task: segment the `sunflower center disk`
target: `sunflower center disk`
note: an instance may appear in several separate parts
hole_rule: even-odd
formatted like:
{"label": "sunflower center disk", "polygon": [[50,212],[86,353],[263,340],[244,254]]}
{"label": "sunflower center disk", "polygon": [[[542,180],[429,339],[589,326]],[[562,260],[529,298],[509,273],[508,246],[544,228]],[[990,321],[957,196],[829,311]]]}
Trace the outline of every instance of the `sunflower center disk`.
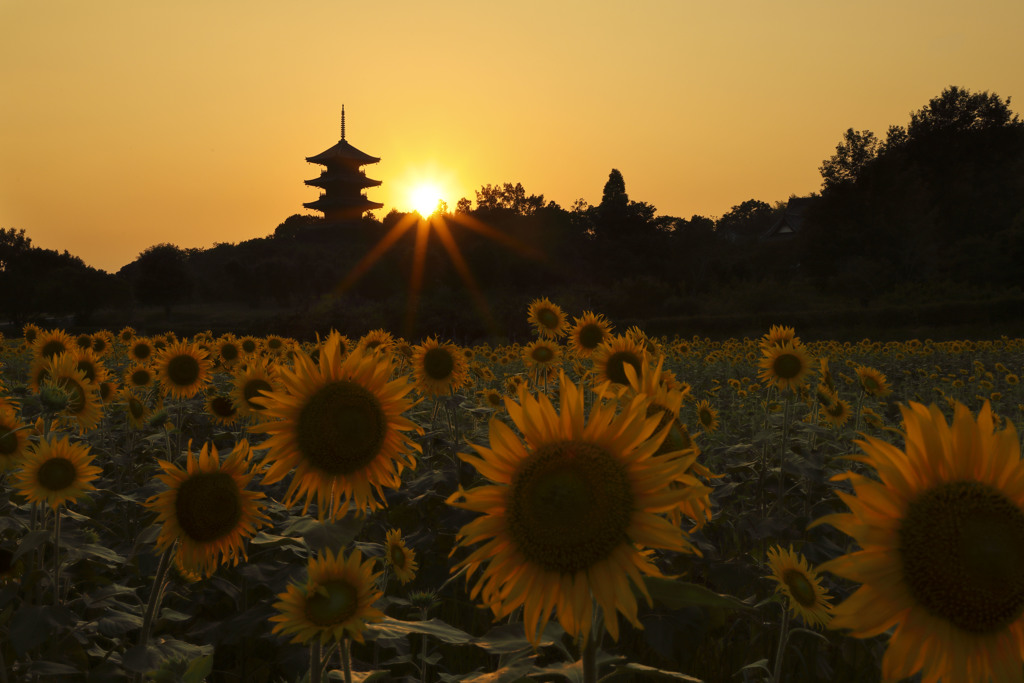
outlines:
{"label": "sunflower center disk", "polygon": [[307,618],[317,626],[324,627],[343,623],[354,615],[358,608],[358,594],[355,588],[346,581],[337,580],[327,582],[306,598],[305,611]]}
{"label": "sunflower center disk", "polygon": [[184,533],[192,540],[202,543],[214,541],[232,532],[236,527],[242,515],[242,503],[237,484],[231,475],[225,472],[205,472],[192,475],[181,483],[175,501],[175,511],[176,517]]}
{"label": "sunflower center disk", "polygon": [[798,377],[803,368],[803,364],[800,358],[793,354],[787,353],[783,353],[774,360],[772,367],[775,375],[780,378],[785,379],[792,379]]}
{"label": "sunflower center disk", "polygon": [[351,381],[339,380],[326,385],[313,394],[300,412],[297,428],[298,444],[303,455],[312,466],[330,475],[343,475],[359,471],[375,459],[383,446],[386,430],[386,420],[380,403],[374,394],[360,385]]}
{"label": "sunflower center disk", "polygon": [[591,324],[583,327],[578,334],[578,339],[582,347],[588,349],[596,349],[604,339],[604,335],[601,328],[597,325]]}
{"label": "sunflower center disk", "polygon": [[783,580],[789,589],[792,596],[800,605],[810,608],[816,605],[817,601],[817,597],[814,587],[803,572],[791,569],[785,571],[783,575]]}
{"label": "sunflower center disk", "polygon": [[404,569],[406,564],[406,555],[402,548],[396,544],[390,548],[390,559],[392,564],[399,569]]}
{"label": "sunflower center disk", "polygon": [[1003,494],[991,486],[977,482],[954,482],[937,486],[927,491],[910,505],[900,530],[899,547],[905,577],[912,596],[931,613],[968,632],[983,634],[1002,629],[1024,614],[1024,513]]}
{"label": "sunflower center disk", "polygon": [[508,523],[511,537],[526,559],[548,570],[570,574],[585,570],[607,558],[615,548],[629,540],[627,532],[634,507],[634,498],[626,469],[614,456],[596,445],[577,441],[564,441],[543,446],[526,458],[514,477],[508,496]]}
{"label": "sunflower center disk", "polygon": [[553,351],[549,348],[545,346],[538,346],[532,350],[532,356],[533,360],[543,363],[551,361],[553,359],[554,355]]}
{"label": "sunflower center disk", "polygon": [[66,458],[60,457],[55,457],[44,461],[37,471],[37,480],[40,486],[51,491],[61,491],[71,486],[75,481],[77,474],[77,470],[74,464]]}
{"label": "sunflower center disk", "polygon": [[258,378],[247,381],[244,386],[243,393],[245,399],[250,409],[257,410],[263,410],[265,406],[253,402],[252,399],[260,396],[260,391],[272,391],[273,389],[269,382]]}
{"label": "sunflower center disk", "polygon": [[543,309],[537,312],[537,318],[541,325],[549,330],[553,330],[558,328],[560,320],[558,314],[554,311],[550,309]]}
{"label": "sunflower center disk", "polygon": [[67,350],[65,346],[62,342],[56,340],[44,344],[40,352],[41,356],[48,359],[66,351]]}
{"label": "sunflower center disk", "polygon": [[443,380],[449,378],[454,370],[455,365],[450,353],[446,350],[442,348],[433,348],[426,351],[423,357],[423,368],[425,372],[431,379],[438,380]]}
{"label": "sunflower center disk", "polygon": [[625,364],[630,364],[639,376],[641,372],[641,361],[635,354],[628,351],[619,351],[610,355],[606,364],[606,375],[612,382],[620,384],[627,385],[629,381],[625,373],[624,368]]}
{"label": "sunflower center disk", "polygon": [[200,373],[200,367],[198,361],[190,355],[178,355],[171,359],[167,365],[167,375],[171,382],[178,386],[189,387],[198,381]]}

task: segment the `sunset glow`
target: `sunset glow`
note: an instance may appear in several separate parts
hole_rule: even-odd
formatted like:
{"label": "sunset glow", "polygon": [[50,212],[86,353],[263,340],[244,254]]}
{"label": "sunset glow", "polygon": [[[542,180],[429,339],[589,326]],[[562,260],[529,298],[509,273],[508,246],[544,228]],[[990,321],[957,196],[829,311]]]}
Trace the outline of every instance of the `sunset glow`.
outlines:
{"label": "sunset glow", "polygon": [[441,201],[446,201],[442,196],[441,192],[436,185],[425,183],[413,187],[409,197],[411,208],[425,218],[436,212]]}
{"label": "sunset glow", "polygon": [[[265,236],[318,195],[302,183],[317,174],[305,160],[338,141],[340,110],[346,105],[348,142],[381,161],[364,169],[382,184],[365,191],[381,219],[392,209],[432,213],[442,197],[451,208],[486,184],[515,183],[568,209],[579,198],[596,205],[611,168],[621,170],[631,199],[652,204],[660,215],[719,217],[744,200],[781,201],[820,190],[819,167],[850,127],[883,135],[950,84],[1024,101],[1024,75],[1016,48],[1024,11],[1020,0],[981,0],[973,5],[925,0],[860,3],[858,13],[886,20],[850,23],[846,5],[803,0],[769,3],[747,0],[730,3],[653,2],[627,6],[607,1],[528,2],[511,12],[503,5],[401,1],[387,6],[314,0],[299,7],[262,0],[250,3],[141,3],[124,0],[0,3],[0,226],[24,229],[37,246],[79,254],[89,265],[115,271],[161,241],[203,249]],[[458,40],[431,40],[424,50],[424,36],[456,36]]]}

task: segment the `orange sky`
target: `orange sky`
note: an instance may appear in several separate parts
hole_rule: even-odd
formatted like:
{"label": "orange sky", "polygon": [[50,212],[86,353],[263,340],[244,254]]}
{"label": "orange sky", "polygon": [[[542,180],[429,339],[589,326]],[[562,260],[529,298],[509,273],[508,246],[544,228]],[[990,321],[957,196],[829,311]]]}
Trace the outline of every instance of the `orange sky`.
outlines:
{"label": "orange sky", "polygon": [[1019,41],[1024,15],[1022,0],[979,0],[970,4],[945,0],[828,1],[696,0],[579,1],[461,2],[373,2],[249,0],[0,0],[0,227],[24,228],[36,246],[69,251],[95,267],[115,271],[155,243],[204,248],[266,235],[320,192],[302,183],[320,172],[304,160],[338,141],[340,105],[346,104],[348,142],[383,160],[366,171],[384,185],[368,190],[369,199],[408,211],[415,184],[429,180],[441,187],[450,206],[485,183],[515,182],[568,208],[577,197],[597,204],[611,168],[622,171],[630,198],[654,204],[660,214],[719,216],[747,198],[773,202],[820,189],[818,167],[833,151],[848,126],[883,133],[951,84],[1016,98],[1024,97]]}

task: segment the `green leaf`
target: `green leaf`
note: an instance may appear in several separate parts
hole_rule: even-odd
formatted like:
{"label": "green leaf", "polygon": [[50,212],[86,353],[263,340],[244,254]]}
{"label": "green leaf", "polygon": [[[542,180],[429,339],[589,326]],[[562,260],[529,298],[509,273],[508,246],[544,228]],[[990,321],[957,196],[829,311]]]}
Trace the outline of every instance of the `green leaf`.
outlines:
{"label": "green leaf", "polygon": [[45,530],[36,530],[28,533],[21,540],[11,559],[12,564],[17,561],[20,557],[24,556],[52,538],[52,532]]}
{"label": "green leaf", "polygon": [[213,655],[204,655],[190,663],[182,678],[182,683],[202,683],[211,672],[213,667],[214,660]]}
{"label": "green leaf", "polygon": [[367,626],[367,631],[376,638],[397,638],[406,636],[410,634],[426,634],[432,636],[445,643],[454,644],[466,644],[475,641],[471,635],[436,618],[424,621],[404,621],[385,616],[382,621],[372,623]]}
{"label": "green leaf", "polygon": [[603,681],[607,681],[621,675],[627,675],[634,679],[639,674],[642,680],[660,680],[683,681],[690,683],[703,683],[701,679],[695,678],[681,673],[663,670],[637,663],[629,663],[616,665],[615,671],[599,680]]}
{"label": "green leaf", "polygon": [[[525,635],[523,623],[514,623],[496,626],[483,636],[475,639],[473,643],[491,654],[500,655],[506,655],[532,649],[532,645]],[[538,648],[552,645],[560,636],[563,631],[557,624],[548,623],[538,643]]]}
{"label": "green leaf", "polygon": [[[353,683],[371,683],[374,681],[390,681],[391,677],[390,673],[382,670],[376,671],[368,671],[364,672],[356,671],[351,672]],[[341,681],[345,681],[344,672],[339,669],[333,669],[327,672],[328,680]]]}
{"label": "green leaf", "polygon": [[692,606],[713,607],[735,609],[751,609],[750,605],[734,596],[726,594],[720,594],[698,584],[672,579],[653,577],[644,577],[644,583],[655,604],[671,609],[679,609]]}
{"label": "green leaf", "polygon": [[107,637],[112,637],[117,636],[142,627],[142,619],[139,615],[117,611],[109,611],[97,621],[97,629],[100,634]]}
{"label": "green leaf", "polygon": [[297,538],[286,536],[280,536],[260,531],[248,541],[251,546],[262,548],[272,548],[284,545],[302,545],[301,541]]}
{"label": "green leaf", "polygon": [[63,675],[72,674],[70,675],[83,674],[80,670],[70,665],[58,662],[46,661],[34,661],[29,667],[29,673],[36,675]]}
{"label": "green leaf", "polygon": [[130,671],[138,673],[147,673],[160,667],[163,658],[159,651],[152,645],[141,646],[135,645],[126,650],[122,657],[122,663],[124,667]]}
{"label": "green leaf", "polygon": [[39,646],[48,638],[60,629],[73,627],[76,622],[75,614],[62,607],[52,606],[35,606],[23,604],[12,617],[10,627],[9,641],[20,655]]}

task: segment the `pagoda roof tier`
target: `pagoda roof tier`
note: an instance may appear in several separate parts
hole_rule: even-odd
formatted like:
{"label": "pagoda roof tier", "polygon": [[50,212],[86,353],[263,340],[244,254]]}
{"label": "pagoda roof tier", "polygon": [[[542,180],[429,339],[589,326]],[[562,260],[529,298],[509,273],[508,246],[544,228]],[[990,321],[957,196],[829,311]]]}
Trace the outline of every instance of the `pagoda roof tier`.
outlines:
{"label": "pagoda roof tier", "polygon": [[314,156],[305,158],[308,162],[324,165],[331,165],[336,162],[347,163],[354,161],[359,165],[376,163],[380,161],[380,158],[369,155],[361,151],[349,144],[346,140],[342,139],[336,144],[330,148]]}
{"label": "pagoda roof tier", "polygon": [[323,195],[320,198],[312,202],[303,203],[303,206],[307,208],[321,211],[326,214],[339,209],[361,209],[361,211],[367,211],[375,209],[383,208],[384,204],[371,201],[366,198],[361,196],[354,198],[339,197]]}
{"label": "pagoda roof tier", "polygon": [[306,185],[321,187],[325,189],[329,186],[343,186],[361,188],[375,187],[381,185],[382,181],[369,178],[361,173],[354,173],[346,171],[326,171],[316,178],[304,181]]}

